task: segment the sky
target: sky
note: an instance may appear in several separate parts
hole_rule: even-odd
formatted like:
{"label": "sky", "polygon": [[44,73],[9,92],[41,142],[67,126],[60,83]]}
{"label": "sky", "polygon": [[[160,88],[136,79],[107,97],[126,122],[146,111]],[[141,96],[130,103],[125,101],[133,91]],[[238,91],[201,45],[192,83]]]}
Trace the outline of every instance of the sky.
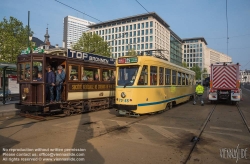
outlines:
{"label": "sky", "polygon": [[[54,0],[1,0],[0,11],[0,18],[2,22],[4,17],[8,19],[12,16],[23,22],[24,26],[28,24],[28,11],[30,11],[30,27],[34,33],[33,37],[37,37],[43,41],[46,30],[47,24],[49,29],[50,41],[52,45],[58,44],[62,47],[63,33],[63,18],[69,15],[95,22],[111,20],[149,12],[155,12],[170,25],[170,29],[176,33],[181,38],[204,37],[208,45],[207,46],[215,50],[231,56],[234,63],[240,62],[241,69],[250,69],[250,0],[227,0],[227,18],[226,15],[226,0],[138,0],[144,7],[144,8],[135,0],[57,0],[80,11],[87,14],[85,15],[61,4]],[[227,47],[227,19],[228,21],[228,50]],[[86,16],[88,15],[97,19]]]}

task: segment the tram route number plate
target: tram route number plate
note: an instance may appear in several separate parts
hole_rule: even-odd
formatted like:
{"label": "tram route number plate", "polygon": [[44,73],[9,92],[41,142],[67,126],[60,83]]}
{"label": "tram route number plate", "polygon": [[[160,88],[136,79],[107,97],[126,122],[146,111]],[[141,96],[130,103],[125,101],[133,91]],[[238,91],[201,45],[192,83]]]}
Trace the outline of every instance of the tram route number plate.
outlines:
{"label": "tram route number plate", "polygon": [[123,99],[119,98],[119,102],[129,102],[129,99]]}

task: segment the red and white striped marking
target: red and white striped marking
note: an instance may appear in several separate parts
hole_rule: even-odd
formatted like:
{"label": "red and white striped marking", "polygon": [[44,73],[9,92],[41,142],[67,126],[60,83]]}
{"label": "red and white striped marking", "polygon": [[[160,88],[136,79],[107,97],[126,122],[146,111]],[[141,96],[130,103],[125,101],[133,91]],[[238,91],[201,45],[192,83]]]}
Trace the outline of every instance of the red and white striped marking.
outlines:
{"label": "red and white striped marking", "polygon": [[226,89],[231,88],[236,88],[237,73],[237,69],[236,66],[215,66],[212,68],[213,74],[213,87],[216,88]]}

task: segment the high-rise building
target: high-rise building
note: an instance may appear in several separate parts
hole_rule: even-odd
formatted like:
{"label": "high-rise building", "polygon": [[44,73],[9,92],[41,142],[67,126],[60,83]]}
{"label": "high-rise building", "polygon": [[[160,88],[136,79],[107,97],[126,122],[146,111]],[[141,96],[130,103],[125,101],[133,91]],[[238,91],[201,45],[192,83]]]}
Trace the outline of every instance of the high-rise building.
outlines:
{"label": "high-rise building", "polygon": [[82,35],[82,33],[88,30],[89,30],[88,26],[96,23],[92,22],[82,19],[71,16],[66,16],[64,19],[64,24],[63,41],[63,47],[66,48],[71,48],[71,44],[72,45],[78,41],[78,40]]}
{"label": "high-rise building", "polygon": [[196,65],[199,66],[203,71],[205,67],[207,71],[209,74],[210,72],[210,65],[217,62],[232,62],[232,58],[220,52],[219,52],[207,47],[207,43],[205,39],[202,37],[197,37],[195,38],[182,39],[184,43],[183,44],[183,62],[187,63],[188,68],[191,68]]}
{"label": "high-rise building", "polygon": [[[170,26],[160,17],[154,12],[143,14],[108,21],[88,26],[92,29],[89,32],[95,33],[101,36],[104,40],[108,42],[111,48],[112,57],[116,58],[127,55],[129,51],[134,50],[139,54],[143,51],[162,49],[161,53],[171,62],[178,64],[182,63],[181,53],[182,53],[180,44],[181,44],[180,38],[169,29]],[[170,42],[170,38],[177,40],[177,41]],[[171,44],[174,44],[173,49],[169,49]]]}

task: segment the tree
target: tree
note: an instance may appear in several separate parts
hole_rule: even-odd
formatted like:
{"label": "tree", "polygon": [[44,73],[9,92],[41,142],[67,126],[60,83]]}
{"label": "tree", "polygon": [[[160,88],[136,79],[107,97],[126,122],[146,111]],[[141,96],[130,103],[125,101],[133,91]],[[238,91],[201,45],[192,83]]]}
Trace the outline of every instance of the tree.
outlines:
{"label": "tree", "polygon": [[188,68],[187,63],[185,62],[183,62],[182,65],[184,68]]}
{"label": "tree", "polygon": [[[1,59],[0,57],[0,62],[15,63],[16,63],[17,57],[21,52],[23,50],[27,48],[28,36],[28,27],[26,26],[24,27],[22,22],[13,17],[10,17],[10,19],[8,21],[5,17],[0,23],[0,53]],[[30,35],[34,34],[33,33],[30,29]]]}
{"label": "tree", "polygon": [[130,49],[128,52],[128,56],[136,56],[137,54],[135,50],[134,49]]}
{"label": "tree", "polygon": [[104,41],[101,36],[98,35],[94,33],[93,34],[89,33],[83,33],[79,40],[73,45],[73,49],[85,52],[92,52],[96,54],[98,54],[104,56],[110,57],[111,55],[110,48],[108,44],[108,42]]}
{"label": "tree", "polygon": [[192,70],[196,73],[196,80],[200,80],[201,78],[201,70],[199,66],[198,65],[194,65],[191,69]]}

